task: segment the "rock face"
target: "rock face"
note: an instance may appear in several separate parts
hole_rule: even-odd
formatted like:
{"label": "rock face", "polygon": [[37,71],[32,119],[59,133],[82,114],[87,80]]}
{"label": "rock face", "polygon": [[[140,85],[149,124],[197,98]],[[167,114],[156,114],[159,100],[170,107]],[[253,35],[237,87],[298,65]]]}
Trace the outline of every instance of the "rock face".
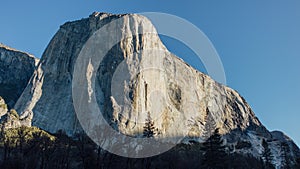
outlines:
{"label": "rock face", "polygon": [[9,111],[8,112],[8,107],[4,100],[0,95],[0,130],[2,129],[17,128],[23,126],[31,127],[31,122],[33,115],[33,113],[28,111],[22,114],[24,115],[20,116],[19,115],[14,109],[12,109]]}
{"label": "rock face", "polygon": [[[98,100],[105,110],[104,115],[120,125],[118,129],[127,134],[142,133],[143,125],[135,123],[145,121],[148,111],[152,117],[161,117],[155,121],[159,131],[164,135],[169,137],[173,136],[184,135],[190,130],[187,126],[199,126],[188,134],[192,136],[198,136],[202,134],[204,125],[205,118],[207,108],[223,134],[236,128],[244,129],[253,126],[262,126],[244,99],[235,91],[214,81],[208,76],[196,70],[168,51],[156,34],[148,35],[141,35],[136,32],[136,37],[124,40],[110,50],[104,58],[97,72],[97,82],[96,93],[103,93]],[[93,33],[104,25],[116,19],[122,18],[124,30],[134,32],[142,28],[153,27],[148,19],[138,15],[115,15],[99,13],[95,13],[88,18],[62,25],[46,49],[39,65],[27,87],[18,101],[15,107],[20,113],[31,109],[34,113],[33,124],[51,132],[55,132],[62,128],[72,135],[77,124],[72,103],[72,75],[75,62],[83,45]],[[117,68],[124,64],[131,77],[127,84],[112,84],[114,74],[120,73]],[[121,89],[127,92],[130,98],[116,98],[111,91],[111,85],[123,85]],[[118,106],[124,106],[122,115],[131,114],[132,119],[122,119],[117,109]],[[111,35],[115,33],[114,27],[112,29]],[[159,91],[158,95],[154,92]]]}
{"label": "rock face", "polygon": [[5,101],[0,95],[0,117],[1,117],[6,114],[8,110],[7,105],[5,102]]}
{"label": "rock face", "polygon": [[29,81],[30,77],[31,77],[38,62],[38,59],[31,55],[6,46],[2,44],[0,44],[0,94],[6,101],[9,107],[12,108],[22,93]]}
{"label": "rock face", "polygon": [[[208,118],[215,123],[214,128],[219,128],[225,139],[227,144],[235,145],[241,142],[249,142],[252,146],[251,148],[242,146],[237,152],[251,153],[255,155],[260,155],[263,149],[261,143],[262,139],[268,140],[271,144],[280,138],[283,143],[287,141],[291,147],[295,144],[277,133],[276,137],[265,128],[256,117],[247,102],[235,91],[214,81],[208,76],[196,70],[177,57],[170,53],[162,43],[157,34],[143,34],[150,30],[156,32],[149,20],[142,16],[129,14],[123,15],[116,15],[101,13],[94,13],[88,18],[63,24],[51,41],[43,55],[41,60],[28,85],[19,99],[15,106],[18,112],[33,112],[32,124],[50,132],[55,132],[62,129],[68,134],[72,135],[81,129],[75,114],[72,97],[72,85],[74,65],[83,46],[94,33],[106,24],[117,19],[121,19],[121,29],[111,28],[107,31],[108,36],[119,34],[122,38],[126,31],[132,33],[133,37],[125,37],[106,54],[97,71],[96,85],[94,90],[97,94],[97,100],[108,122],[117,130],[125,134],[133,136],[142,136],[145,121],[149,112],[153,120],[156,130],[156,137],[174,138],[180,136],[185,136],[184,142],[196,141],[201,142],[208,138],[204,135],[208,124]],[[129,76],[127,81],[114,85],[114,78],[119,78],[115,75],[122,72],[119,68],[123,64]],[[108,43],[104,41],[99,43],[99,48]],[[299,149],[295,148],[293,154],[299,155]],[[118,90],[111,90],[113,85],[117,86]],[[117,96],[119,92],[124,93],[124,97]],[[274,156],[276,151],[280,151],[279,148],[274,148]],[[88,81],[92,78],[87,76]]]}

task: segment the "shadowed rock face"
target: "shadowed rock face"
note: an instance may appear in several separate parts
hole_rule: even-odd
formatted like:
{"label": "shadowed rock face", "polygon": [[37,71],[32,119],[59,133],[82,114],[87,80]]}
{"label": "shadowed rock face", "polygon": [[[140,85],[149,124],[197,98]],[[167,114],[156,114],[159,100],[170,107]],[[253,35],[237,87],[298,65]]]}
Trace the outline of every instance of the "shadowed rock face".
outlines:
{"label": "shadowed rock face", "polygon": [[15,104],[17,100],[20,96],[28,83],[34,71],[35,67],[38,62],[38,59],[31,55],[11,48],[6,46],[2,44],[0,44],[0,96],[2,96],[6,101],[9,107],[12,108]]}
{"label": "shadowed rock face", "polygon": [[[204,135],[208,114],[226,139],[227,144],[236,144],[240,141],[240,145],[248,145],[247,141],[251,144],[255,144],[250,140],[255,140],[257,145],[250,150],[238,150],[242,152],[250,152],[257,156],[262,152],[261,140],[266,139],[272,142],[273,136],[259,121],[245,100],[235,91],[214,81],[208,76],[196,70],[169,52],[160,40],[157,34],[139,34],[148,29],[155,31],[155,28],[147,18],[137,15],[116,15],[101,13],[94,13],[88,18],[64,24],[60,28],[49,44],[43,56],[28,85],[19,99],[15,106],[18,112],[33,112],[32,124],[50,132],[55,132],[63,129],[68,135],[72,135],[81,129],[75,114],[72,97],[72,85],[74,65],[83,46],[92,34],[111,21],[121,18],[122,29],[110,28],[107,32],[108,36],[118,34],[122,36],[125,30],[131,32],[134,36],[123,40],[117,44],[106,54],[97,71],[95,90],[99,104],[107,121],[117,130],[132,136],[141,136],[148,111],[153,120],[158,134],[156,137],[173,138],[185,136],[187,142],[192,141],[201,142],[206,139]],[[120,73],[117,68],[122,64],[129,73],[129,80],[124,83],[117,84],[125,95],[124,97],[116,97],[111,89],[113,77],[116,73]],[[99,44],[100,48],[108,42],[104,41]],[[88,81],[92,78],[87,76]],[[87,74],[92,70],[87,70]]]}

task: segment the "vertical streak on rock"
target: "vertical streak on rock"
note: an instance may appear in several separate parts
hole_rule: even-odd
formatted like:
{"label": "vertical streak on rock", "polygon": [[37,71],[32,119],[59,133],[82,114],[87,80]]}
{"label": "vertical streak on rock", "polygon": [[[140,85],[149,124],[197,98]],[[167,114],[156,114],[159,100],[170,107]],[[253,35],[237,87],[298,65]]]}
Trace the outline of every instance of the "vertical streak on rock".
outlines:
{"label": "vertical streak on rock", "polygon": [[147,112],[147,102],[148,92],[147,94],[148,88],[147,90],[148,85],[145,80],[144,82],[145,96],[145,109]]}

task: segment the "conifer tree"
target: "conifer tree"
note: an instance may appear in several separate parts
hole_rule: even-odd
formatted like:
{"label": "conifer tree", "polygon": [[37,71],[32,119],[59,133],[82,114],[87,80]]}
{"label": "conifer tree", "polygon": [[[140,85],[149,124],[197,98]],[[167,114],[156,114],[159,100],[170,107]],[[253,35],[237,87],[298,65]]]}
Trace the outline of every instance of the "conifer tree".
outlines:
{"label": "conifer tree", "polygon": [[223,142],[222,137],[219,133],[219,129],[217,127],[214,132],[212,136],[203,144],[203,148],[202,149],[204,152],[204,157],[202,162],[204,167],[208,169],[219,169],[226,168],[227,165],[225,161],[226,161],[225,159],[226,155],[224,145],[223,147]]}
{"label": "conifer tree", "polygon": [[153,137],[154,137],[155,133],[156,135],[155,130],[155,128],[154,123],[150,115],[150,112],[148,112],[146,121],[145,122],[144,130],[143,132],[143,136],[148,138]]}
{"label": "conifer tree", "polygon": [[206,110],[205,122],[204,129],[204,138],[208,139],[208,138],[212,136],[216,128],[216,123],[211,114],[208,108]]}

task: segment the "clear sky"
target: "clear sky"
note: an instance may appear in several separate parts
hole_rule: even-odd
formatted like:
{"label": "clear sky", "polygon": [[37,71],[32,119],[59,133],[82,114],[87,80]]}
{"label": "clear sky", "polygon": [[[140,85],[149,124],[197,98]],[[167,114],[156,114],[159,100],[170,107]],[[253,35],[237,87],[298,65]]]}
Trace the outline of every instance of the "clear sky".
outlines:
{"label": "clear sky", "polygon": [[[86,17],[94,11],[117,13],[160,12],[173,14],[188,20],[201,29],[210,39],[219,53],[225,69],[227,80],[227,85],[236,90],[247,100],[262,123],[270,130],[281,130],[293,139],[300,146],[300,112],[298,106],[300,106],[300,33],[300,1],[296,0],[281,1],[277,0],[256,0],[246,1],[236,0],[220,1],[210,0],[204,1],[192,0],[117,0],[31,0],[23,1],[12,0],[0,2],[0,42],[10,46],[33,54],[39,58],[54,34],[64,22],[80,19]],[[199,61],[195,60],[196,56],[186,47],[177,41],[163,38],[166,45],[172,52],[185,59],[204,72]]]}

